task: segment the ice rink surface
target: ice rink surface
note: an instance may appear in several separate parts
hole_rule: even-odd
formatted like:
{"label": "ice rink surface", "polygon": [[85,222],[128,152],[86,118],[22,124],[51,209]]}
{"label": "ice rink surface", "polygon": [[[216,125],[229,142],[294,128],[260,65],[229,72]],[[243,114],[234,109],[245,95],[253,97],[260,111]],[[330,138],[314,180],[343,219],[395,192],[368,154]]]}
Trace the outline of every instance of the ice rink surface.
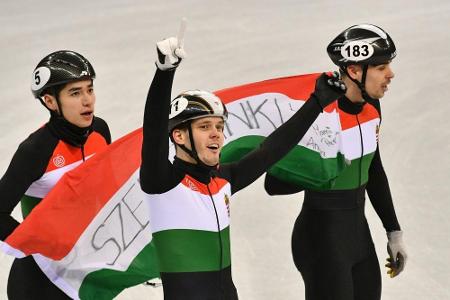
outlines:
{"label": "ice rink surface", "polygon": [[[184,45],[188,54],[177,72],[173,92],[174,96],[183,90],[195,88],[214,90],[266,79],[335,69],[325,51],[326,45],[342,30],[356,23],[367,22],[376,24],[388,31],[396,43],[398,55],[392,66],[396,75],[382,103],[383,117],[380,145],[384,166],[388,174],[398,216],[410,256],[406,269],[398,278],[390,279],[385,275],[386,239],[384,230],[370,203],[365,206],[383,273],[383,300],[450,299],[450,123],[449,119],[450,107],[450,0],[311,1],[295,0],[268,1],[144,0],[59,1],[3,0],[0,4],[0,130],[0,172],[4,172],[19,143],[48,119],[48,113],[32,96],[29,89],[32,71],[41,58],[54,50],[69,49],[82,53],[92,62],[97,73],[95,84],[97,97],[96,114],[108,121],[114,140],[141,126],[146,93],[155,70],[155,41],[176,34],[182,17],[189,19]],[[304,299],[304,286],[292,261],[290,247],[291,230],[302,203],[303,194],[280,197],[266,196],[261,180],[235,195],[232,207],[232,237],[233,275],[241,300],[285,300]],[[124,291],[117,299],[162,299],[162,289],[139,286]],[[0,253],[0,299],[6,299],[6,287],[11,258]],[[20,218],[17,209],[13,214]]]}

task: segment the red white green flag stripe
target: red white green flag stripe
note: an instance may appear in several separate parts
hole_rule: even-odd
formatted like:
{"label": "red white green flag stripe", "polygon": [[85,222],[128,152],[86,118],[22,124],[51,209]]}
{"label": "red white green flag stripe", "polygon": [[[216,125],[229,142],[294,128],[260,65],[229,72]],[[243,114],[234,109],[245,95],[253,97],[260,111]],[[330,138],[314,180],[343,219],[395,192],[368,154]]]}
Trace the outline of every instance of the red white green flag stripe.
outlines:
{"label": "red white green flag stripe", "polygon": [[126,288],[159,276],[151,232],[149,228],[149,215],[137,178],[139,172],[142,137],[142,130],[137,130],[110,145],[106,151],[99,153],[75,169],[65,174],[55,187],[5,241],[2,248],[8,253],[20,258],[32,254],[41,268],[53,282],[74,299],[111,299]]}
{"label": "red white green flag stripe", "polygon": [[[309,74],[297,76],[274,79],[222,90],[215,93],[226,103],[229,115],[225,130],[227,137],[221,158],[222,162],[228,162],[236,160],[257,147],[269,134],[292,116],[306,102],[314,88],[315,82],[319,74]],[[327,107],[325,111],[321,113],[300,142],[287,156],[270,169],[270,173],[286,181],[299,184],[305,187],[318,189],[329,188],[334,179],[338,176],[345,166],[345,160],[342,154],[342,146],[340,137],[341,127],[339,116],[337,112],[337,101]]]}

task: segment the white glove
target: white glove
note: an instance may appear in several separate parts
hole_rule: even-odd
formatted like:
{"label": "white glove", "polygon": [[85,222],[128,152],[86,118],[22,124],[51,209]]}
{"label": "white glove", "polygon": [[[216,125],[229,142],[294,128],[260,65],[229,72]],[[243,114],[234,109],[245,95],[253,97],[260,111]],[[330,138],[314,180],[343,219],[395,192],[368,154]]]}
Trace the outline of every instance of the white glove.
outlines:
{"label": "white glove", "polygon": [[186,57],[186,53],[183,47],[179,42],[178,38],[174,37],[171,37],[156,43],[157,46],[158,58],[156,62],[158,69],[163,70],[168,70],[176,68],[182,60]]}
{"label": "white glove", "polygon": [[391,232],[387,232],[388,242],[387,247],[389,256],[391,257],[387,258],[388,263],[385,266],[389,269],[387,273],[389,274],[391,278],[395,277],[402,272],[406,264],[407,259],[407,255],[405,247],[402,236],[403,236],[403,231],[393,231]]}

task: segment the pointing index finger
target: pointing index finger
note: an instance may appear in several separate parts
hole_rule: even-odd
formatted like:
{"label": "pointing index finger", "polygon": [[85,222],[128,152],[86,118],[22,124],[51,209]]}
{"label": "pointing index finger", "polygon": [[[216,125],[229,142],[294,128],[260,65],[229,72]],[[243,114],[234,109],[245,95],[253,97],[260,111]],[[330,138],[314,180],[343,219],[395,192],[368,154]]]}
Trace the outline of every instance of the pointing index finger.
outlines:
{"label": "pointing index finger", "polygon": [[184,44],[184,37],[186,29],[187,24],[187,20],[184,16],[181,20],[180,26],[177,37],[178,41],[178,48],[183,48]]}

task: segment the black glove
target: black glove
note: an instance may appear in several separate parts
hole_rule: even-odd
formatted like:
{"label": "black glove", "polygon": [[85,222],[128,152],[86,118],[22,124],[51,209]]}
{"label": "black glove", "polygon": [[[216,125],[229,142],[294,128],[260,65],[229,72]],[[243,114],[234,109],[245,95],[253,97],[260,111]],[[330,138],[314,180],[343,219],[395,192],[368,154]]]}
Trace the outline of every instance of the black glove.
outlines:
{"label": "black glove", "polygon": [[347,89],[343,81],[341,81],[340,77],[338,72],[333,72],[331,76],[330,76],[325,73],[323,73],[317,78],[314,92],[311,95],[311,97],[314,97],[322,109],[322,111],[328,105],[336,100],[341,96],[344,95]]}

